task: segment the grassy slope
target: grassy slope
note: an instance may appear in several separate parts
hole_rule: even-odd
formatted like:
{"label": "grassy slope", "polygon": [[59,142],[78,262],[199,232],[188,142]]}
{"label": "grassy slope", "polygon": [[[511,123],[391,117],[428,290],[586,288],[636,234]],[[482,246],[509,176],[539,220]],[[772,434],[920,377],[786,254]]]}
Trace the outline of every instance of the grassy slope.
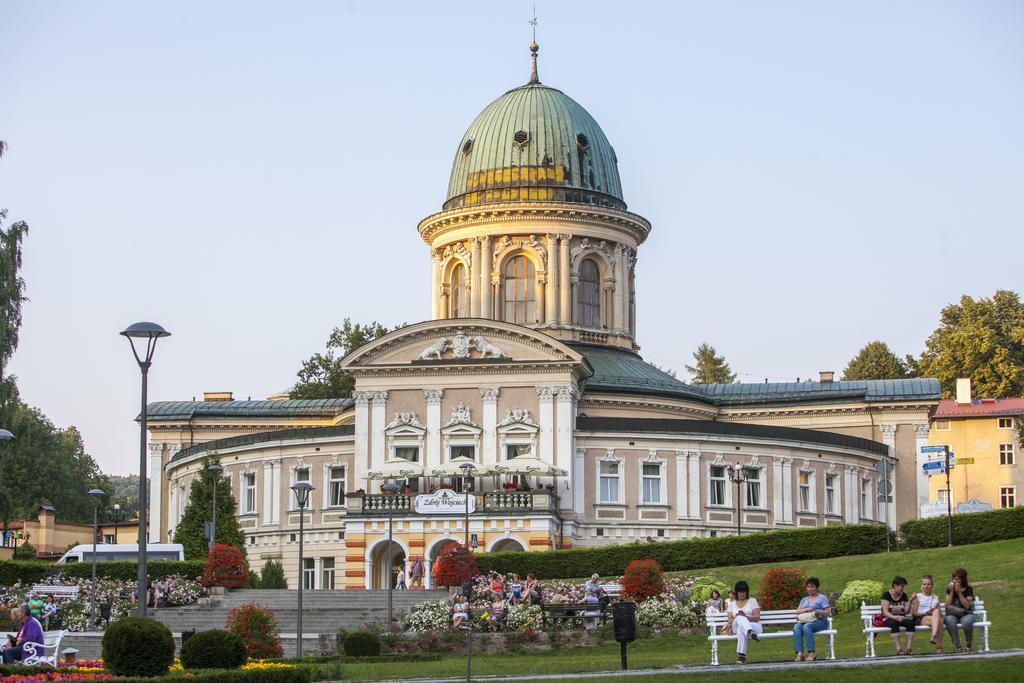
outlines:
{"label": "grassy slope", "polygon": [[[821,579],[823,591],[841,590],[847,581],[855,579],[877,579],[887,585],[896,573],[907,576],[914,588],[921,574],[935,574],[938,586],[945,586],[952,570],[960,565],[967,569],[978,594],[987,601],[993,623],[990,645],[994,649],[1017,647],[1024,641],[1024,622],[1018,617],[1016,606],[1024,603],[1024,538],[962,547],[898,552],[790,563]],[[554,652],[523,654],[505,653],[473,656],[474,674],[553,674],[616,669],[619,665],[618,645],[611,644],[587,649],[562,649]],[[704,632],[684,636],[659,637],[636,642],[629,647],[631,668],[648,668],[709,663],[709,645]],[[434,676],[457,676],[465,672],[465,655],[450,655],[437,662],[373,664],[353,664],[344,666],[345,680],[364,680]],[[837,656],[845,658],[862,657],[865,651],[859,614],[844,614],[837,618]],[[792,656],[790,640],[781,638],[751,644],[749,661],[782,661]],[[726,567],[704,571],[730,583],[743,577],[756,592],[762,574],[774,565],[753,565],[741,567]],[[932,647],[921,633],[914,649],[920,653],[931,653]],[[881,657],[892,653],[892,642],[879,640],[877,650]],[[725,644],[722,653],[722,663],[732,662],[733,645]],[[1003,668],[995,663],[978,663],[983,667]],[[835,672],[830,678],[842,679],[843,673]]]}

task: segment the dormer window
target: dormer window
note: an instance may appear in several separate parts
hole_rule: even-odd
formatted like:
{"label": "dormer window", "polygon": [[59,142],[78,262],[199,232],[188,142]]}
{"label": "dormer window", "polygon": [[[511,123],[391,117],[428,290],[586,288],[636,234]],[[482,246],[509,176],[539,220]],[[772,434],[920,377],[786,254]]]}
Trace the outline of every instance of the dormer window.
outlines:
{"label": "dormer window", "polygon": [[515,146],[520,148],[524,147],[528,144],[530,137],[528,131],[520,130],[515,133],[513,137],[513,141]]}

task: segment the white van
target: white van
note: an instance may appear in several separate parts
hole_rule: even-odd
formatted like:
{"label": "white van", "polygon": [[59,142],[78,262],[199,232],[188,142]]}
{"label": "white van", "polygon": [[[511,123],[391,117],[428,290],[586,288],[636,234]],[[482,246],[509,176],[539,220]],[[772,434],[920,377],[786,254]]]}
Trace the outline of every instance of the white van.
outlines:
{"label": "white van", "polygon": [[[96,561],[138,561],[138,544],[96,544]],[[147,547],[147,561],[168,560],[184,560],[184,549],[182,544],[161,544],[149,543]],[[68,550],[56,563],[61,564],[92,561],[93,544],[83,544]]]}

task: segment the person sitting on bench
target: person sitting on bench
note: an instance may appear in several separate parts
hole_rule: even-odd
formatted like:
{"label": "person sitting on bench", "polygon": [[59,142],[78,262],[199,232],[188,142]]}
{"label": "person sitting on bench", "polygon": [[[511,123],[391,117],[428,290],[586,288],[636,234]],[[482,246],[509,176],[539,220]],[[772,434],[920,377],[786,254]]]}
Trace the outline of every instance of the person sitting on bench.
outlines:
{"label": "person sitting on bench", "polygon": [[734,587],[736,600],[729,605],[728,618],[727,624],[737,638],[737,664],[746,664],[747,642],[751,639],[756,641],[764,629],[760,621],[760,607],[756,598],[751,597],[749,593],[749,584],[745,581],[738,581]]}

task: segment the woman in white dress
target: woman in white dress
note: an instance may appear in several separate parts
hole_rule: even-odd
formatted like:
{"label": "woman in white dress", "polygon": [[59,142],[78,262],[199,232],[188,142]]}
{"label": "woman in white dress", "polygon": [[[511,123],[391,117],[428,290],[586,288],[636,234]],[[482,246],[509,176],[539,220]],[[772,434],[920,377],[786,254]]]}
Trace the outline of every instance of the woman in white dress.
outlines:
{"label": "woman in white dress", "polygon": [[735,584],[735,601],[729,604],[727,625],[737,637],[737,664],[745,664],[748,641],[752,639],[756,641],[763,630],[760,620],[760,607],[756,599],[750,596],[748,582],[740,581]]}
{"label": "woman in white dress", "polygon": [[938,596],[933,593],[934,581],[932,575],[923,575],[921,591],[915,594],[912,601],[912,612],[915,626],[919,624],[930,628],[931,634],[930,642],[936,646],[936,653],[943,654],[942,641],[942,631],[943,621],[940,609],[940,602]]}

